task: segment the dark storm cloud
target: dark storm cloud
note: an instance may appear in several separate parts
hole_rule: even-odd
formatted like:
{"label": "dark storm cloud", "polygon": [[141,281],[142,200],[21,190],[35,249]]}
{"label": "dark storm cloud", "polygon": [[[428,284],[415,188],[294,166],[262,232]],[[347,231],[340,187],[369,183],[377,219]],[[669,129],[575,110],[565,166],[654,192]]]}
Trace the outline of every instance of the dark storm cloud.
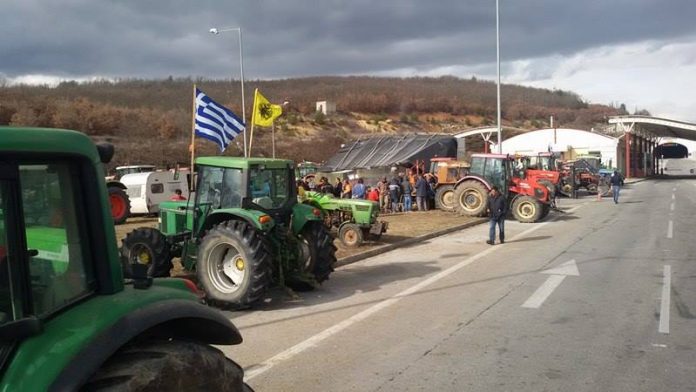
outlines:
{"label": "dark storm cloud", "polygon": [[[237,77],[238,51],[236,33],[229,32],[215,36],[208,33],[209,27],[242,26],[244,36],[246,78],[274,78],[303,75],[384,73],[394,69],[410,68],[422,71],[454,65],[473,65],[495,61],[495,0],[400,1],[392,0],[315,1],[303,0],[172,1],[153,0],[137,1],[73,0],[50,1],[28,0],[4,0],[0,20],[0,73],[12,77],[29,74],[56,75],[66,77],[102,76],[111,77],[164,77],[169,76]],[[695,34],[696,28],[691,19],[696,13],[696,3],[683,0],[592,0],[588,1],[550,0],[501,0],[501,48],[503,61],[570,53],[592,47],[651,39],[662,40]]]}

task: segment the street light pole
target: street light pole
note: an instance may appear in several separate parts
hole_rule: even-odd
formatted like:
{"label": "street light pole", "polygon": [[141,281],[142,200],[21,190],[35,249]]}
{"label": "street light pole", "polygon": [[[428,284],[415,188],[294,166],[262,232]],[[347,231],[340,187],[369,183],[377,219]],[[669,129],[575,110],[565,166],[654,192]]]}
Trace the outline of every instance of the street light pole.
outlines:
{"label": "street light pole", "polygon": [[502,153],[501,123],[501,111],[500,74],[500,44],[499,21],[499,0],[496,0],[496,42],[497,64],[497,129],[498,149],[498,153]]}
{"label": "street light pole", "polygon": [[[217,35],[221,32],[234,31],[238,31],[239,47],[240,72],[241,94],[242,116],[243,121],[246,126],[245,102],[244,83],[243,53],[242,29],[240,27],[230,28],[232,27],[220,29],[212,28],[208,31],[211,33]],[[244,153],[244,157],[248,157],[247,148],[247,136],[246,130],[243,134]]]}

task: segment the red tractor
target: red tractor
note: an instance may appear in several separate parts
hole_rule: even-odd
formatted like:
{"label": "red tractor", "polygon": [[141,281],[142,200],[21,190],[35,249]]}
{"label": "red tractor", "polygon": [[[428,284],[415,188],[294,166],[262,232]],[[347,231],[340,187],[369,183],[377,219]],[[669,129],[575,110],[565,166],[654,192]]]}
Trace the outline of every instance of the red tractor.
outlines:
{"label": "red tractor", "polygon": [[456,210],[460,213],[470,216],[482,216],[486,213],[486,209],[489,191],[495,185],[507,197],[513,217],[520,222],[528,223],[539,221],[547,215],[551,208],[551,193],[545,184],[539,183],[539,179],[533,176],[528,176],[526,169],[515,171],[515,158],[509,155],[497,154],[473,154],[471,160],[471,166],[468,174],[457,182],[454,189],[454,195]]}
{"label": "red tractor", "polygon": [[561,183],[561,192],[566,196],[570,197],[573,195],[573,191],[581,188],[585,188],[589,194],[597,194],[600,182],[600,177],[597,169],[594,168],[589,162],[584,159],[577,159],[579,160],[567,161],[562,164]]}
{"label": "red tractor", "polygon": [[[533,178],[535,182],[546,186],[550,193],[551,205],[555,205],[555,200],[556,194],[560,191],[562,174],[560,171],[560,164],[553,153],[547,152],[543,152],[533,156],[520,156],[516,157],[517,177],[529,179]],[[524,174],[519,170],[525,170]]]}

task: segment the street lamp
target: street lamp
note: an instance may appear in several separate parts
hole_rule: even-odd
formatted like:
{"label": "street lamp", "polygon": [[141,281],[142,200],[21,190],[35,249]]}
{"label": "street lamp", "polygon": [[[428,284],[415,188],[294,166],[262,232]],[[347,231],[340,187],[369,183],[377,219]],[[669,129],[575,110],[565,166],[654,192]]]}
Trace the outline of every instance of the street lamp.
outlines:
{"label": "street lamp", "polygon": [[[216,28],[212,28],[208,31],[212,34],[217,35],[221,33],[221,32],[236,31],[238,32],[239,46],[240,72],[241,92],[242,115],[243,121],[246,125],[245,105],[244,84],[243,57],[242,32],[241,27],[229,27],[220,29]],[[244,157],[248,157],[247,150],[247,131],[243,132]]]}
{"label": "street lamp", "polygon": [[497,129],[498,149],[498,153],[502,153],[501,123],[501,114],[500,81],[500,45],[499,22],[499,0],[496,0],[496,42],[497,64]]}

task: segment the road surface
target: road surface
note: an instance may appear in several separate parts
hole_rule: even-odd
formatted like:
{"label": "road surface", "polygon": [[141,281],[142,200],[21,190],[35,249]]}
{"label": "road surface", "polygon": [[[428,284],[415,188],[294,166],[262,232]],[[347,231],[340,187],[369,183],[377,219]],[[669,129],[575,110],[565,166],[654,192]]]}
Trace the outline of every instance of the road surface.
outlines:
{"label": "road surface", "polygon": [[561,201],[568,214],[552,213],[546,222],[533,224],[506,222],[507,243],[491,246],[485,244],[487,226],[481,225],[340,268],[321,289],[294,299],[275,291],[271,300],[252,311],[227,313],[241,331],[246,342],[223,350],[245,368],[247,382],[258,391],[679,391],[696,390],[696,262],[695,220],[696,180],[664,180],[635,183],[623,189],[619,203],[591,198]]}

